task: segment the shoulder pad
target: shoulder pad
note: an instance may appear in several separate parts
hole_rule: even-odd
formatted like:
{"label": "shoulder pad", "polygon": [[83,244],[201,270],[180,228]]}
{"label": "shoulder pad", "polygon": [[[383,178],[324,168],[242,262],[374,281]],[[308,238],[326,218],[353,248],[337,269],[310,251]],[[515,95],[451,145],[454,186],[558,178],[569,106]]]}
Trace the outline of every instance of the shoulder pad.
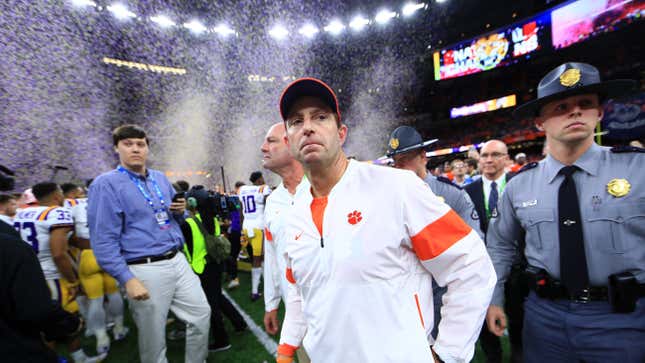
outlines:
{"label": "shoulder pad", "polygon": [[448,184],[453,187],[458,188],[456,189],[461,189],[463,188],[453,183],[450,179],[443,176],[438,176],[436,177],[437,181]]}
{"label": "shoulder pad", "polygon": [[622,145],[620,146],[616,146],[611,148],[611,152],[614,153],[625,153],[632,152],[645,153],[645,148],[641,148],[633,146],[626,145]]}
{"label": "shoulder pad", "polygon": [[517,171],[515,175],[517,175],[521,173],[534,168],[538,166],[538,163],[536,162],[532,162],[523,166],[521,169]]}

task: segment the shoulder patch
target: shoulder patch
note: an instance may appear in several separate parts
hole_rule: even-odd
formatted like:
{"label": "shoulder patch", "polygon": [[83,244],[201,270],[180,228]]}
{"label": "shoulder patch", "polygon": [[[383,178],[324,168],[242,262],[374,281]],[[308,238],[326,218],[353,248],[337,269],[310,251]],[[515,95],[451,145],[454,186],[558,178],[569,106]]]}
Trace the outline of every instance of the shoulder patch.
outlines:
{"label": "shoulder patch", "polygon": [[451,185],[451,186],[461,190],[463,188],[455,184],[449,179],[443,176],[437,176],[436,179],[441,182],[447,184]]}
{"label": "shoulder patch", "polygon": [[616,153],[627,153],[632,152],[645,153],[645,148],[641,148],[633,146],[626,145],[622,145],[620,146],[616,146],[611,148],[611,152]]}
{"label": "shoulder patch", "polygon": [[534,168],[538,166],[539,164],[536,162],[532,162],[525,165],[519,170],[517,171],[515,175],[517,175],[521,173]]}

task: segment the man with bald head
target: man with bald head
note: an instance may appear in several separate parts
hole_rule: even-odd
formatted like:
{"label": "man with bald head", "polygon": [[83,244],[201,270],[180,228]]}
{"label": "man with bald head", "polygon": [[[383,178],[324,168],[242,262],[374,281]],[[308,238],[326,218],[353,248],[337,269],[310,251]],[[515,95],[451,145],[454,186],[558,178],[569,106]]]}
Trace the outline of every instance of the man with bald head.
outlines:
{"label": "man with bald head", "polygon": [[[261,146],[263,167],[279,175],[282,181],[267,198],[265,212],[265,233],[264,290],[265,312],[264,321],[265,329],[269,334],[274,335],[279,331],[278,310],[281,299],[286,301],[289,284],[284,273],[286,269],[286,262],[284,258],[285,230],[283,213],[294,204],[295,199],[300,197],[309,190],[310,184],[304,176],[304,171],[302,166],[290,153],[286,140],[286,130],[283,122],[278,122],[270,127]],[[296,352],[300,363],[310,362],[303,348]]]}
{"label": "man with bald head", "polygon": [[[490,140],[484,144],[480,151],[479,166],[482,176],[474,182],[465,186],[465,190],[470,196],[478,213],[481,231],[486,234],[490,220],[497,216],[497,204],[500,199],[506,185],[513,174],[504,172],[506,165],[509,160],[507,147],[505,143],[499,140]],[[480,334],[480,343],[487,357],[487,362],[502,362],[502,350],[499,338],[493,334],[484,326]],[[510,327],[512,356],[521,357],[521,321],[512,318],[513,322]],[[506,301],[518,303],[521,307],[521,300],[510,298]],[[509,294],[512,290],[514,296],[522,296],[512,289],[508,287]],[[519,324],[519,330],[513,328],[517,327],[515,323]],[[508,281],[517,281],[514,277]],[[509,312],[509,316],[517,315]]]}

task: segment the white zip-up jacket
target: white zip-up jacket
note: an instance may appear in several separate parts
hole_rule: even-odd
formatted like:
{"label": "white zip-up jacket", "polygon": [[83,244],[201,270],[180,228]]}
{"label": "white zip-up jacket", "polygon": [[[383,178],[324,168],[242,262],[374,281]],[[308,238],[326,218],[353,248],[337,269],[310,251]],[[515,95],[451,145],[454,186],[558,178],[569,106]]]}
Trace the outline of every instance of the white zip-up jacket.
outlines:
{"label": "white zip-up jacket", "polygon": [[310,184],[304,176],[298,185],[293,195],[286,189],[282,183],[267,197],[264,220],[266,225],[265,230],[264,255],[264,291],[265,311],[269,312],[278,308],[281,300],[286,301],[289,283],[287,282],[285,274],[286,266],[286,262],[284,258],[284,253],[287,234],[285,232],[285,214],[295,203],[296,199],[310,194]]}
{"label": "white zip-up jacket", "polygon": [[292,284],[287,301],[287,309],[280,342],[282,346],[304,346],[314,363],[343,362],[398,363],[433,362],[424,328],[425,324],[432,325],[433,316],[423,316],[422,312],[432,310],[422,306],[418,294],[424,284],[430,284],[430,272],[440,285],[449,287],[443,299],[442,317],[434,350],[445,362],[468,362],[474,354],[474,346],[480,331],[496,280],[494,269],[480,237],[451,209],[431,192],[426,184],[412,172],[350,161],[347,170],[326,198],[299,198],[289,213],[286,233],[291,234],[286,243],[287,278]]}

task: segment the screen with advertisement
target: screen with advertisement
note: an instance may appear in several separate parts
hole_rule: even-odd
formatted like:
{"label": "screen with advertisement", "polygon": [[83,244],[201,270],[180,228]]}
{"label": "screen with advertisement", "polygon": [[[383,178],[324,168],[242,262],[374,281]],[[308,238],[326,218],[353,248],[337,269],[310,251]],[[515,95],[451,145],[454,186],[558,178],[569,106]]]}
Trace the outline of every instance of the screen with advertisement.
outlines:
{"label": "screen with advertisement", "polygon": [[645,0],[579,0],[564,5],[551,11],[552,37],[552,44],[555,49],[564,48],[602,33],[613,31],[620,27],[641,19],[645,16]]}
{"label": "screen with advertisement", "polygon": [[476,103],[475,104],[452,108],[451,107],[450,114],[450,118],[456,118],[475,114],[498,110],[504,108],[512,107],[516,105],[516,94],[509,95],[499,98]]}
{"label": "screen with advertisement", "polygon": [[435,80],[441,80],[463,76],[480,72],[515,63],[521,59],[528,57],[548,43],[548,32],[550,24],[550,14],[546,12],[528,19],[497,30],[487,34],[438,51],[433,54]]}

